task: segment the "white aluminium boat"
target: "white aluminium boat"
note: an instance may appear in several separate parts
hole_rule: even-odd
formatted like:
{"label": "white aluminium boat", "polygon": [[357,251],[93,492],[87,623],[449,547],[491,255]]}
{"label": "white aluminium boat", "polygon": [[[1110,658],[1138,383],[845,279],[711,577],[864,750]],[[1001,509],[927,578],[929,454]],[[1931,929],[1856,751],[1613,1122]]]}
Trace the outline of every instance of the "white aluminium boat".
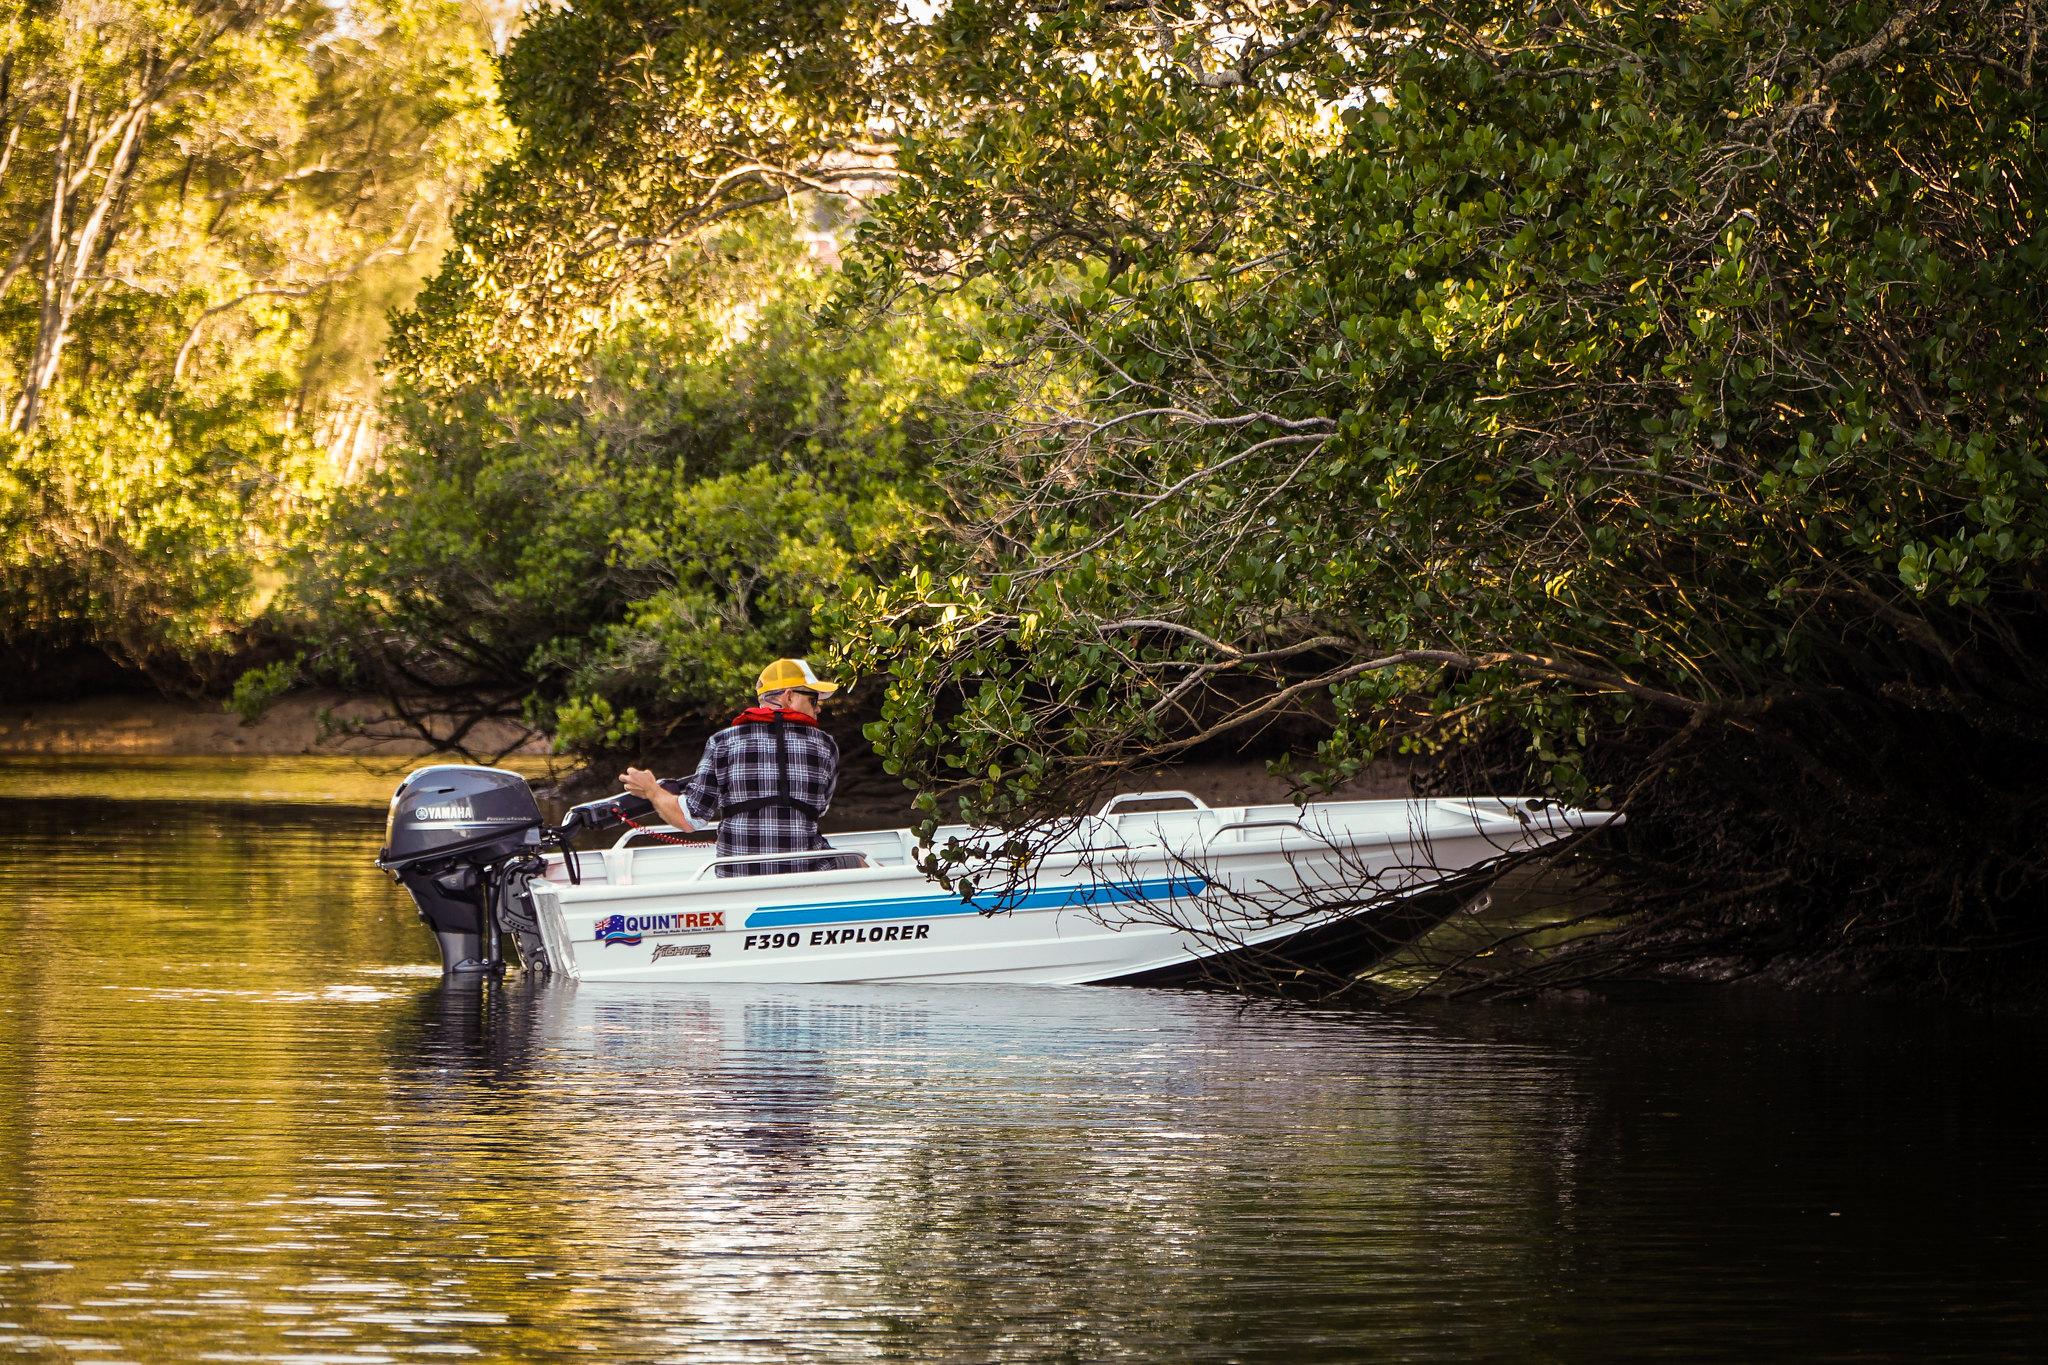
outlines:
{"label": "white aluminium boat", "polygon": [[[500,933],[513,934],[523,965],[585,981],[833,983],[866,982],[1162,983],[1238,973],[1354,971],[1411,938],[1513,857],[1617,817],[1518,798],[1383,800],[1211,808],[1188,792],[1131,792],[1050,832],[1018,870],[996,878],[985,863],[971,899],[945,890],[920,869],[922,849],[905,829],[830,835],[833,852],[718,858],[709,844],[663,842],[675,831],[634,827],[605,849],[570,852],[570,841],[597,818],[545,826],[521,778],[493,769],[439,766],[412,773],[393,799],[389,844],[379,860],[406,885],[440,939],[447,970],[493,970],[501,965]],[[750,876],[720,875],[736,863],[790,867]],[[618,797],[577,810],[620,815]],[[940,829],[934,846],[976,831]]]}

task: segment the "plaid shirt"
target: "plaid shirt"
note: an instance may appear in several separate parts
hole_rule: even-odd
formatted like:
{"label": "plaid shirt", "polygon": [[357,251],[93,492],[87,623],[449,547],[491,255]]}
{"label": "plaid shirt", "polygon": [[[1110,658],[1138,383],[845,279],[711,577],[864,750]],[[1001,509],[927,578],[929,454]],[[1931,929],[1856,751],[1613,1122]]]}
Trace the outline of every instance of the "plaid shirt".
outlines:
{"label": "plaid shirt", "polygon": [[[838,752],[832,737],[812,724],[737,724],[711,735],[698,768],[682,790],[693,820],[718,820],[717,855],[789,853],[830,847],[818,832],[817,819],[785,803],[725,814],[727,807],[781,794],[778,729],[787,755],[789,794],[822,812],[830,804],[836,787]],[[718,868],[720,877],[827,870],[838,865],[837,859],[730,864]]]}

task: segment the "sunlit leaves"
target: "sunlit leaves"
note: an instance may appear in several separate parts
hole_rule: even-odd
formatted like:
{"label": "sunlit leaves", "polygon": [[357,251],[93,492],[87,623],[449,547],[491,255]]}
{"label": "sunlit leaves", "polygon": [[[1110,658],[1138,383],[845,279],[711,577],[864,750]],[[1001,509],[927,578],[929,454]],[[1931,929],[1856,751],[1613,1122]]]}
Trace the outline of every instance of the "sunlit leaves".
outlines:
{"label": "sunlit leaves", "polygon": [[[168,677],[236,650],[278,585],[277,553],[305,510],[357,473],[373,451],[385,309],[406,298],[434,257],[457,193],[494,146],[489,57],[473,13],[456,3],[334,5],[277,0],[227,5],[126,1],[36,6],[1,25],[0,257],[0,387],[17,434],[0,500],[0,549],[12,566],[0,591],[0,638],[35,649],[87,645]],[[48,221],[55,202],[63,203],[64,246],[52,254]]]}
{"label": "sunlit leaves", "polygon": [[819,611],[913,565],[932,521],[932,490],[921,471],[964,381],[960,363],[933,327],[909,321],[850,333],[819,330],[809,312],[820,287],[794,266],[804,258],[779,218],[729,227],[720,276],[676,280],[674,304],[597,342],[568,392],[554,376],[476,375],[461,387],[416,387],[405,415],[409,437],[358,507],[338,512],[339,534],[307,556],[301,589],[312,631],[349,649],[381,684],[398,689],[410,678],[446,688],[456,706],[490,705],[502,688],[518,695],[520,713],[566,748],[593,754],[719,723],[746,697],[764,660],[810,649]]}

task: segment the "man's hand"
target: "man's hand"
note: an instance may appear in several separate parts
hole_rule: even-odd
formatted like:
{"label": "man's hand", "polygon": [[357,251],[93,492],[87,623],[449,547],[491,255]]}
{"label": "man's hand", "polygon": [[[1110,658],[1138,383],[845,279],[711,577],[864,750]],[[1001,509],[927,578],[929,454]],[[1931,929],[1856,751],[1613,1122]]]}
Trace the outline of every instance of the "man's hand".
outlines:
{"label": "man's hand", "polygon": [[675,828],[687,831],[695,828],[679,798],[660,786],[650,770],[628,767],[619,779],[624,791],[650,801],[659,817]]}

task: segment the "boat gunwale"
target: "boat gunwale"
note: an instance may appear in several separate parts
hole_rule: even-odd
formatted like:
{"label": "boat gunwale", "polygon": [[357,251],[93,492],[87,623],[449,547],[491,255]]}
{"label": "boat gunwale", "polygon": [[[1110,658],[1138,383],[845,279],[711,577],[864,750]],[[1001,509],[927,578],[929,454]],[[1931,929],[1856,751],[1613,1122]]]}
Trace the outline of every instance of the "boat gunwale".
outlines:
{"label": "boat gunwale", "polygon": [[[553,887],[566,904],[584,905],[655,897],[674,899],[741,893],[740,881],[752,896],[833,886],[856,886],[908,879],[924,886],[938,885],[914,862],[729,878],[703,877],[708,864],[695,862],[672,877],[639,875],[636,855],[634,880],[624,884],[560,881],[544,874],[535,878]],[[1214,857],[1232,862],[1243,856],[1279,853],[1368,853],[1417,842],[1418,832],[1369,831],[1353,837],[1335,837],[1304,825],[1258,838],[1242,837]],[[1214,845],[1197,852],[1163,843],[1120,844],[1112,848],[1064,850],[1044,855],[1038,868],[1057,875],[1092,860],[1115,859],[1183,865],[1211,857]],[[1457,805],[1473,822],[1470,831],[1420,831],[1421,838],[1491,838],[1497,834],[1564,836],[1606,823],[1606,819],[1580,824],[1586,815],[1608,817],[1607,812],[1571,812],[1574,818],[1561,821],[1562,829],[1536,829],[1519,821],[1510,807],[1498,815],[1499,827],[1490,828],[1458,798]],[[1359,802],[1346,805],[1397,804],[1392,802]],[[628,852],[638,855],[649,851],[644,845]],[[848,831],[852,834],[892,833],[885,831]],[[1430,807],[1449,798],[1430,798]],[[1015,913],[997,909],[989,914]]]}

